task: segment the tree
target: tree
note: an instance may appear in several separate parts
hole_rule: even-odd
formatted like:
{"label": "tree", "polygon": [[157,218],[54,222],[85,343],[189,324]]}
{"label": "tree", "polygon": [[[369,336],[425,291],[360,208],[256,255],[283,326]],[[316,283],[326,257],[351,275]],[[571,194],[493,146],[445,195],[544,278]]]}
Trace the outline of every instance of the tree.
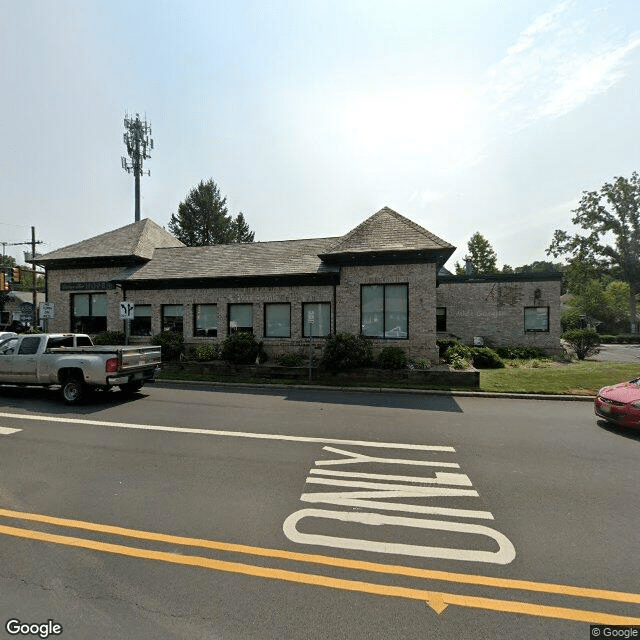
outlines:
{"label": "tree", "polygon": [[476,232],[471,237],[467,245],[470,259],[474,266],[477,275],[482,275],[497,272],[497,256],[487,239],[478,232]]}
{"label": "tree", "polygon": [[631,178],[618,177],[611,183],[605,183],[600,191],[584,192],[577,209],[573,210],[572,223],[580,227],[585,233],[572,235],[562,230],[556,230],[546,254],[556,257],[565,254],[587,261],[602,268],[614,271],[617,278],[629,284],[629,302],[631,332],[637,332],[638,328],[636,296],[640,291],[640,177],[637,172],[633,172]]}
{"label": "tree", "polygon": [[254,242],[254,233],[250,229],[241,212],[234,219],[228,212],[226,201],[226,197],[221,197],[219,188],[213,179],[201,182],[190,191],[186,199],[178,205],[178,214],[172,214],[168,225],[170,232],[187,246],[203,246],[217,244],[241,243]]}

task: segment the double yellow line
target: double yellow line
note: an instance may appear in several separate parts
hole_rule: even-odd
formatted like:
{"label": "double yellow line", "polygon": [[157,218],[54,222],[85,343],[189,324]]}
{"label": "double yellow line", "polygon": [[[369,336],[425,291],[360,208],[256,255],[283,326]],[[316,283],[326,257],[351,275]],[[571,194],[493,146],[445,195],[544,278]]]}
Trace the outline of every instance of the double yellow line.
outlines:
{"label": "double yellow line", "polygon": [[[139,548],[9,526],[0,525],[0,534],[127,556],[210,569],[296,583],[378,595],[424,601],[439,614],[449,605],[598,624],[623,625],[640,625],[640,618],[569,608],[403,587],[319,575],[207,558]],[[164,534],[4,509],[0,509],[0,517],[22,520],[143,540],[256,556],[384,574],[473,585],[611,601],[621,603],[640,604],[640,594],[556,584],[438,571],[398,565],[389,565],[343,558],[301,553]]]}

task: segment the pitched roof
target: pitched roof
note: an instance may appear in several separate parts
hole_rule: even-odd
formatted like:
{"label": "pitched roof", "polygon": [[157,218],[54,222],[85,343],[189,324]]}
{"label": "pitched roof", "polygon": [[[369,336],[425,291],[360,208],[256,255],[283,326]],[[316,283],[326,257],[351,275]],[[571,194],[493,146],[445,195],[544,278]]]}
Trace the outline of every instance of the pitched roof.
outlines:
{"label": "pitched roof", "polygon": [[98,260],[106,258],[132,258],[140,260],[150,260],[155,249],[159,247],[184,247],[183,243],[170,234],[154,222],[147,218],[120,228],[53,251],[37,258],[36,263],[41,264],[59,263],[75,260]]}
{"label": "pitched roof", "polygon": [[443,251],[448,252],[447,258],[455,250],[454,246],[441,239],[414,222],[396,212],[388,207],[384,207],[341,238],[322,255],[322,259],[329,259],[343,255],[350,254],[396,251]]}
{"label": "pitched roof", "polygon": [[336,237],[315,239],[244,243],[194,247],[160,248],[155,250],[152,260],[138,268],[122,275],[129,282],[139,282],[147,280],[164,280],[198,278],[223,278],[308,275],[335,272],[336,268],[323,264],[318,255],[338,239]]}

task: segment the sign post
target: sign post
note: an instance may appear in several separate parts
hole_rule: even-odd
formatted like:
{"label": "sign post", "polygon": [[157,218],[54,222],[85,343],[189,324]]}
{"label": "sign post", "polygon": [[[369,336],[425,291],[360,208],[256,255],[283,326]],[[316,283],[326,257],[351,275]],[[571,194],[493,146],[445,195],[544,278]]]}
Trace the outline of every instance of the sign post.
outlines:
{"label": "sign post", "polygon": [[54,319],[54,303],[50,302],[44,302],[40,303],[40,307],[39,311],[40,315],[40,320],[44,322],[45,327],[45,331],[48,332],[49,328],[49,320]]}
{"label": "sign post", "polygon": [[315,310],[309,310],[307,316],[309,327],[309,382],[313,381],[312,380],[312,363],[313,359],[312,350],[312,332],[313,326],[315,322]]}
{"label": "sign post", "polygon": [[135,316],[135,304],[127,301],[120,301],[120,319],[125,320],[125,344],[128,345],[129,343],[130,327],[130,322]]}

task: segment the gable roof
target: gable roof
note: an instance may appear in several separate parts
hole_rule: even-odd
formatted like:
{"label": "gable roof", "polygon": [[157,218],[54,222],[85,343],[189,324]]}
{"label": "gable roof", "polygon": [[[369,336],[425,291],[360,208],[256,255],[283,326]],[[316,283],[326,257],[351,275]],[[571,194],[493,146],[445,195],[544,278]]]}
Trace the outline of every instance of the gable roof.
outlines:
{"label": "gable roof", "polygon": [[455,251],[455,247],[388,207],[384,207],[341,238],[320,256],[326,262],[342,263],[360,261],[367,255],[373,257],[388,253],[396,256],[400,253],[410,253],[413,257],[433,255],[441,265]]}
{"label": "gable roof", "polygon": [[184,247],[185,245],[150,219],[147,218],[120,228],[53,251],[42,256],[38,256],[35,262],[46,266],[61,265],[71,262],[84,261],[98,262],[103,261],[119,262],[128,261],[147,261],[151,259],[156,248],[163,247]]}

